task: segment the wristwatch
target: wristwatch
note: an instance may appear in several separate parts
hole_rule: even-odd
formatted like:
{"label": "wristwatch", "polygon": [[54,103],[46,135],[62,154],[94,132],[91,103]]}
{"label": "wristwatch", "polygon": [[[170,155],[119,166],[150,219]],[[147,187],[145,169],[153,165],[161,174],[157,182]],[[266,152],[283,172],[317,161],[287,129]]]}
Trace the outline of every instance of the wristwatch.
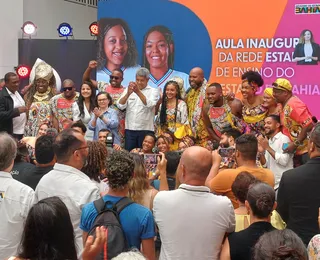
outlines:
{"label": "wristwatch", "polygon": [[104,116],[103,114],[98,117],[102,120]]}
{"label": "wristwatch", "polygon": [[294,143],[295,146],[298,147],[302,145],[302,142],[298,141],[300,140],[295,140]]}

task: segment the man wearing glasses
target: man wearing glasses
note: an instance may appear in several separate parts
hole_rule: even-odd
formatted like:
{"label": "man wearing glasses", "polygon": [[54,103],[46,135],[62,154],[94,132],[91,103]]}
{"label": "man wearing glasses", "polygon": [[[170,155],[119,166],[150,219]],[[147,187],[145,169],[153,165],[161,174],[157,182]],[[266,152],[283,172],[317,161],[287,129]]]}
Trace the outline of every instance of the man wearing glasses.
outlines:
{"label": "man wearing glasses", "polygon": [[83,81],[91,81],[94,87],[98,89],[99,92],[106,92],[111,95],[113,105],[111,107],[117,111],[118,116],[119,126],[118,130],[121,142],[121,147],[124,148],[125,123],[125,114],[126,116],[125,110],[119,109],[116,103],[124,91],[125,88],[122,85],[124,79],[123,76],[124,72],[120,69],[114,69],[111,74],[108,82],[100,81],[96,81],[90,78],[91,71],[97,67],[97,61],[90,61],[88,67],[83,75]]}
{"label": "man wearing glasses", "polygon": [[87,163],[87,159],[89,150],[85,139],[82,134],[71,128],[62,131],[56,138],[53,145],[53,150],[55,154],[57,162],[54,166],[52,171],[43,176],[36,188],[36,200],[38,201],[48,197],[57,196],[64,202],[68,209],[74,229],[77,248],[80,255],[83,247],[82,240],[82,232],[79,227],[81,212],[85,204],[100,198],[100,192],[97,186],[92,182],[88,176],[80,171]]}
{"label": "man wearing glasses", "polygon": [[289,80],[282,78],[278,78],[273,84],[273,95],[277,102],[281,104],[283,108],[280,114],[281,124],[283,127],[283,133],[289,137],[291,141],[288,144],[284,150],[285,153],[295,153],[294,159],[294,163],[295,167],[299,166],[305,163],[308,159],[308,153],[307,146],[308,142],[307,137],[308,132],[310,132],[313,126],[312,116],[308,108],[298,97],[293,95],[292,90],[292,86]]}
{"label": "man wearing glasses", "polygon": [[73,118],[73,114],[72,107],[73,103],[77,101],[79,96],[79,93],[75,91],[75,86],[73,81],[69,79],[67,79],[63,82],[62,87],[62,93],[53,97],[50,102],[51,110],[52,108],[53,120],[53,125],[59,132],[68,127],[72,122]]}

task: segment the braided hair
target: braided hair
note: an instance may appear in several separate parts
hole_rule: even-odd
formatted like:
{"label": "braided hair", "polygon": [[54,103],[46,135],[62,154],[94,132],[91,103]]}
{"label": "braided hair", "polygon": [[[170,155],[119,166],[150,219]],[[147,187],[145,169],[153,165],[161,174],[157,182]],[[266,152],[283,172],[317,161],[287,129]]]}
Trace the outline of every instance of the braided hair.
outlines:
{"label": "braided hair", "polygon": [[170,80],[165,84],[163,92],[163,97],[161,106],[160,117],[160,125],[163,126],[167,126],[167,105],[166,90],[168,85],[174,85],[176,88],[177,93],[176,98],[175,116],[174,121],[176,122],[177,113],[178,107],[178,101],[181,100],[180,88],[179,87],[178,83],[175,81]]}
{"label": "braided hair", "polygon": [[99,177],[105,169],[106,167],[105,162],[108,155],[107,149],[105,145],[100,142],[96,141],[88,141],[87,143],[89,150],[87,160],[87,165],[80,170],[85,173],[90,179],[94,180],[99,183],[100,183],[100,179]]}

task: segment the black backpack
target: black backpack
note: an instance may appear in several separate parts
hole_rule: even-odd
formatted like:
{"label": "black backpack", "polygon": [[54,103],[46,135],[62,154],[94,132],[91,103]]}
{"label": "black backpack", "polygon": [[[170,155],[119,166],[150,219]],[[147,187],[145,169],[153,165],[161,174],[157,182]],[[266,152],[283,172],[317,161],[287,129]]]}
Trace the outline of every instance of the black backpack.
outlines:
{"label": "black backpack", "polygon": [[88,236],[91,235],[95,237],[95,233],[96,227],[104,226],[107,230],[107,240],[101,252],[97,257],[96,260],[107,260],[111,259],[119,254],[129,250],[127,242],[120,220],[119,216],[122,210],[129,205],[133,203],[133,201],[126,197],[124,197],[115,204],[109,201],[103,202],[105,201],[101,198],[93,202],[98,214],[96,218],[91,229],[88,234]]}

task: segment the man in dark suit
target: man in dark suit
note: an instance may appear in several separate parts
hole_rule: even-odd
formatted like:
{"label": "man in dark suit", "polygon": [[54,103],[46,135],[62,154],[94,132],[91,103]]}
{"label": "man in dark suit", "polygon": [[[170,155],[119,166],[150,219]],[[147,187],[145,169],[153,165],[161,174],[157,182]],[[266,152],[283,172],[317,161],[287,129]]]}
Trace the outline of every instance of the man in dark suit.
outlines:
{"label": "man in dark suit", "polygon": [[[5,75],[4,81],[5,79],[5,86],[0,92],[0,132],[4,131],[14,136],[20,140],[23,134],[23,130],[26,119],[26,113],[27,109],[24,102],[22,98],[18,92],[19,86],[19,78],[14,72],[10,72]],[[13,121],[15,118],[16,122]]]}
{"label": "man in dark suit", "polygon": [[287,228],[293,230],[303,241],[307,245],[313,236],[319,233],[318,217],[320,204],[320,190],[319,186],[320,182],[320,125],[318,122],[311,133],[308,145],[308,152],[310,159],[307,163],[297,168],[285,172],[282,177],[278,192],[278,206],[277,210],[283,219],[287,224]]}

